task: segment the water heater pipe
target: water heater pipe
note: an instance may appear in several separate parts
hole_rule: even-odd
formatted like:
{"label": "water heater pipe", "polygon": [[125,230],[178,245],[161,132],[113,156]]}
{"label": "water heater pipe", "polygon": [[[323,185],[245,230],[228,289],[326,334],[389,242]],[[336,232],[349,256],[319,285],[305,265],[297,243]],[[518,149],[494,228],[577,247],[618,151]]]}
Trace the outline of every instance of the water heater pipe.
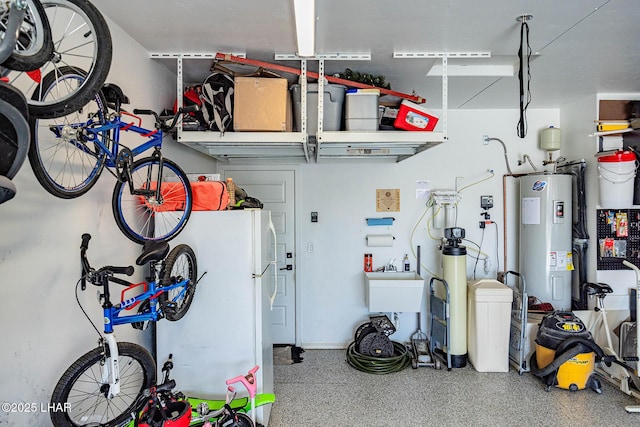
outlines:
{"label": "water heater pipe", "polygon": [[512,173],[509,163],[507,153],[507,149],[505,144],[501,139],[497,138],[486,138],[486,141],[497,141],[501,144],[503,148],[505,161],[507,169],[507,170],[511,176]]}
{"label": "water heater pipe", "polygon": [[[503,267],[504,271],[508,271],[509,269],[507,262],[508,251],[507,250],[507,223],[508,225],[507,217],[507,205],[506,182],[506,178],[511,177],[518,178],[522,176],[528,175],[527,173],[517,174],[510,173],[503,175],[503,180],[502,184],[503,190],[503,249]],[[536,171],[532,173],[537,173]]]}

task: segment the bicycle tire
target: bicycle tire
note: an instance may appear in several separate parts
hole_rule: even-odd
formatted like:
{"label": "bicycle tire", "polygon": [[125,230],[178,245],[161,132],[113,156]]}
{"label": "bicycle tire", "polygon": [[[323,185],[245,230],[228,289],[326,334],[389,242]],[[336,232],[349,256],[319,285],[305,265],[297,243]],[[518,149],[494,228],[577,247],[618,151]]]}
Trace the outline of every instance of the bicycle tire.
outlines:
{"label": "bicycle tire", "polygon": [[236,412],[232,415],[227,415],[222,418],[215,423],[215,426],[226,427],[256,427],[251,418],[251,417],[245,414]]}
{"label": "bicycle tire", "polygon": [[[89,424],[96,425],[118,425],[129,418],[141,394],[155,383],[156,375],[156,366],[154,360],[147,350],[137,344],[125,342],[118,342],[121,393],[112,399],[107,399],[104,395],[104,385],[101,380],[101,370],[100,365],[108,355],[101,346],[83,355],[68,368],[55,386],[51,400],[52,407],[62,407],[65,411],[52,411],[50,415],[54,427],[80,426]],[[78,386],[78,391],[73,386]]]}
{"label": "bicycle tire", "polygon": [[190,246],[182,244],[173,248],[165,260],[161,273],[161,286],[167,286],[188,278],[188,282],[184,287],[166,291],[158,296],[158,300],[165,318],[170,321],[176,321],[182,318],[187,312],[193,300],[196,289],[197,279],[197,263],[195,254]]}
{"label": "bicycle tire", "polygon": [[[144,196],[132,194],[129,189],[129,182],[117,182],[112,196],[112,209],[117,225],[126,237],[135,242],[141,244],[149,240],[170,240],[180,233],[186,225],[192,210],[192,191],[187,176],[177,164],[165,157],[161,174],[164,181],[159,184],[162,195],[160,201],[153,196]],[[132,167],[131,176],[133,188],[137,190],[156,188],[155,180],[158,176],[158,172],[160,159],[156,157],[148,157],[135,161]],[[175,182],[167,182],[167,177]]]}
{"label": "bicycle tire", "polygon": [[[87,122],[87,112],[96,113],[94,123],[98,125],[103,125],[108,113],[106,101],[102,93],[98,93],[80,109],[64,116],[50,119],[30,119],[31,142],[28,155],[30,164],[38,181],[45,190],[58,198],[67,199],[76,198],[88,192],[98,180],[105,166],[107,154],[95,143],[78,139],[82,129],[79,124]],[[48,89],[40,91],[45,98],[51,94],[57,93],[67,87],[73,86],[85,78],[84,73],[69,67],[60,67],[60,69],[52,71],[43,78],[41,85]],[[106,132],[98,138],[107,149],[111,148],[111,142]],[[59,135],[51,131],[52,127],[62,130]]]}
{"label": "bicycle tire", "polygon": [[[111,66],[113,49],[111,36],[107,23],[96,7],[87,0],[41,0],[43,6],[51,27],[54,50],[49,60],[37,70],[26,72],[10,71],[8,75],[10,83],[17,87],[30,97],[29,104],[29,113],[32,118],[52,118],[64,116],[79,109],[92,99],[104,84]],[[72,91],[64,90],[64,96],[44,98],[36,91],[37,87],[43,88],[41,84],[42,77],[52,72],[60,72],[60,67],[70,67],[75,70],[87,72],[85,80]]]}
{"label": "bicycle tire", "polygon": [[189,427],[204,427],[208,420],[211,426],[216,427],[265,427],[259,423],[254,424],[250,416],[243,413],[236,412],[237,421],[233,420],[228,414],[218,419],[205,417],[205,419],[191,423]]}
{"label": "bicycle tire", "polygon": [[13,87],[0,81],[0,176],[3,176],[10,180],[14,178],[24,162],[28,150],[30,137],[29,125],[27,121],[27,104],[22,93]]}
{"label": "bicycle tire", "polygon": [[[40,1],[36,0],[26,0],[27,6],[27,10],[16,43],[16,47],[12,53],[2,64],[2,66],[16,71],[29,71],[37,69],[43,66],[47,61],[51,59],[54,47],[53,44],[51,28],[44,9]],[[4,25],[8,16],[9,8],[6,9],[1,6],[2,10],[0,21],[0,32],[4,32],[6,28]]]}

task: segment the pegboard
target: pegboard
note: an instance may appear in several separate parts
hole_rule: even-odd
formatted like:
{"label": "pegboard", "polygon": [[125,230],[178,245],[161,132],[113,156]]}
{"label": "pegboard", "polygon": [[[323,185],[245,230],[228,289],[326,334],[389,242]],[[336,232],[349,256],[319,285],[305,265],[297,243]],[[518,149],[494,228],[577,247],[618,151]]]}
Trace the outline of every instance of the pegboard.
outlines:
{"label": "pegboard", "polygon": [[621,261],[626,259],[640,268],[640,209],[598,209],[596,221],[597,227],[597,270],[621,270],[628,268],[623,266]]}

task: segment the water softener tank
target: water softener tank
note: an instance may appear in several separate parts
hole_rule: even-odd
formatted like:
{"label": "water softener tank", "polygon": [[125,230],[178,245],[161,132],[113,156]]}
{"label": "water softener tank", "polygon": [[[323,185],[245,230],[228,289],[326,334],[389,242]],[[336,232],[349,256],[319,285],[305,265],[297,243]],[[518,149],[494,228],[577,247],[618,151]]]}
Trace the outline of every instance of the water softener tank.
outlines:
{"label": "water softener tank", "polygon": [[571,310],[571,273],[573,269],[572,254],[572,179],[571,175],[549,174],[533,174],[520,177],[521,214],[519,256],[519,271],[526,279],[528,296],[534,296],[543,303],[551,303],[555,310]]}
{"label": "water softener tank", "polygon": [[450,319],[450,332],[448,352],[451,356],[451,364],[453,368],[461,368],[466,366],[467,358],[467,288],[466,265],[466,248],[460,244],[465,234],[463,228],[446,228],[445,235],[447,242],[442,248],[443,260],[443,278],[448,284],[450,295]]}

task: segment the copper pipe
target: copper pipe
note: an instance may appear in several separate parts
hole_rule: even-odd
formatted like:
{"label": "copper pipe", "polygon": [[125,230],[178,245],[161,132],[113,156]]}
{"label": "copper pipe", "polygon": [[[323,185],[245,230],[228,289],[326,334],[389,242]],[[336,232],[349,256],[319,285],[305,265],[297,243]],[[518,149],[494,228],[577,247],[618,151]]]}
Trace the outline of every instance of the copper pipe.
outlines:
{"label": "copper pipe", "polygon": [[515,174],[511,173],[503,175],[503,184],[502,182],[503,190],[503,267],[504,271],[508,271],[507,268],[507,211],[507,205],[506,200],[507,196],[506,191],[506,178],[509,177],[519,178],[520,177],[533,174],[540,174],[540,172],[533,172],[527,173]]}

